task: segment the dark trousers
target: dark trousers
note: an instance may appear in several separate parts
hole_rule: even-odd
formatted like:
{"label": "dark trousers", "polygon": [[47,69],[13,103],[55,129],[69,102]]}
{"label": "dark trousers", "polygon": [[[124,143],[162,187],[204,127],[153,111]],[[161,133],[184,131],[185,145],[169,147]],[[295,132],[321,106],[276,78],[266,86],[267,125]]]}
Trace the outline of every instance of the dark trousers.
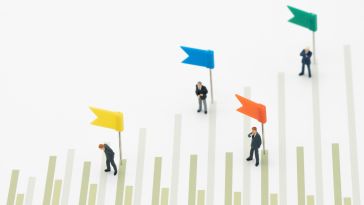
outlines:
{"label": "dark trousers", "polygon": [[114,158],[110,158],[112,159],[107,159],[106,162],[107,170],[110,170],[110,164],[111,164],[115,172],[116,170],[117,172],[117,167],[115,163]]}
{"label": "dark trousers", "polygon": [[308,64],[302,63],[302,67],[301,74],[304,74],[305,69],[305,65],[307,65],[308,73],[309,73],[309,77],[311,77],[311,73],[310,64]]}
{"label": "dark trousers", "polygon": [[253,151],[255,154],[255,158],[257,163],[259,163],[259,153],[258,148],[251,147],[250,152],[249,158],[251,158],[252,160],[253,156]]}

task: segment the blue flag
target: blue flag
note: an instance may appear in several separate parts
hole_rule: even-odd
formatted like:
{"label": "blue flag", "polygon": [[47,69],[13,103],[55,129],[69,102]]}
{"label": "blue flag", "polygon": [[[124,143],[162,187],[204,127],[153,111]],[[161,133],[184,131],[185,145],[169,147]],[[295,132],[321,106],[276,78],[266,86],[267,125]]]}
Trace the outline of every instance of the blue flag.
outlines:
{"label": "blue flag", "polygon": [[192,48],[181,46],[181,48],[185,51],[188,56],[182,63],[194,65],[201,66],[211,69],[215,68],[214,67],[214,52],[211,50],[204,50],[200,49]]}

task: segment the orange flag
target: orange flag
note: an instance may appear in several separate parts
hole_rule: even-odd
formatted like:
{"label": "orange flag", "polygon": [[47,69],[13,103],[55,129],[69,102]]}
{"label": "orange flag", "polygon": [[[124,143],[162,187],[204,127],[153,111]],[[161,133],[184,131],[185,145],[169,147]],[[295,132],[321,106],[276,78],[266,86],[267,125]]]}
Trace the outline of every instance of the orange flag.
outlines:
{"label": "orange flag", "polygon": [[237,111],[256,119],[257,120],[262,123],[266,123],[267,119],[266,118],[266,108],[264,105],[256,103],[248,99],[236,94],[237,99],[239,100],[242,105],[242,107],[238,108]]}

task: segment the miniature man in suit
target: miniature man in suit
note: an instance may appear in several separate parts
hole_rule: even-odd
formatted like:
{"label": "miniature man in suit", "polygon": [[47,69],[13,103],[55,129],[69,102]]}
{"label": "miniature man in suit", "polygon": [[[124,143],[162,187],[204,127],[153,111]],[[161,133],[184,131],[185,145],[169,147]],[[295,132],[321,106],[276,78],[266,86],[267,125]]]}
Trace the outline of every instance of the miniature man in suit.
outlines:
{"label": "miniature man in suit", "polygon": [[252,138],[251,145],[250,154],[248,158],[245,160],[250,161],[253,159],[253,151],[255,154],[256,162],[255,166],[258,166],[259,164],[259,149],[261,145],[261,138],[258,132],[256,127],[252,127],[252,132],[248,134],[249,139],[250,137]]}
{"label": "miniature man in suit", "polygon": [[106,156],[106,163],[107,169],[105,169],[105,172],[109,172],[110,170],[110,164],[111,164],[114,170],[114,175],[118,174],[117,173],[117,167],[114,160],[114,153],[112,149],[106,144],[99,144],[99,149],[103,150]]}
{"label": "miniature man in suit", "polygon": [[201,112],[202,108],[202,102],[204,106],[204,113],[207,114],[207,105],[206,100],[208,91],[206,87],[200,82],[198,82],[196,86],[196,88],[195,92],[198,98],[199,106],[199,110],[198,108],[197,112]]}
{"label": "miniature man in suit", "polygon": [[308,70],[309,78],[311,78],[311,68],[310,70],[311,60],[312,52],[310,51],[308,47],[301,51],[300,56],[302,56],[302,70],[300,74],[299,72],[299,76],[300,76],[304,75],[305,65],[307,65]]}

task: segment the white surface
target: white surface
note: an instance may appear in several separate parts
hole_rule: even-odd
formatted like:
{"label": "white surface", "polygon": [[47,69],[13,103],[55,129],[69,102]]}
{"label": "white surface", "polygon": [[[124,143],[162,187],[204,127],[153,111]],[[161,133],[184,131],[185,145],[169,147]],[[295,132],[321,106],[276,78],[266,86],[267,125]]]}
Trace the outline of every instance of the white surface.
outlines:
{"label": "white surface", "polygon": [[[180,63],[185,57],[180,45],[214,50],[216,67],[214,71],[214,97],[218,103],[217,120],[215,204],[223,204],[225,151],[234,152],[234,191],[241,191],[242,165],[249,151],[242,149],[243,117],[235,111],[240,105],[233,94],[243,94],[244,85],[252,87],[252,99],[266,104],[268,117],[266,128],[267,147],[270,152],[270,192],[278,192],[278,132],[277,77],[279,70],[286,73],[287,164],[287,204],[296,204],[296,145],[305,146],[306,194],[315,194],[311,90],[310,80],[305,77],[299,78],[300,64],[299,53],[303,47],[310,45],[311,33],[307,30],[286,22],[291,16],[287,4],[318,14],[317,55],[320,71],[320,96],[325,204],[333,204],[331,143],[340,142],[342,186],[343,196],[351,196],[350,158],[348,144],[343,45],[352,44],[354,91],[359,152],[358,161],[362,162],[363,129],[364,103],[362,59],[364,40],[363,14],[364,1],[317,2],[281,1],[260,2],[248,1],[204,1],[186,0],[178,2],[166,1],[88,1],[74,0],[56,1],[34,0],[30,1],[0,1],[0,134],[1,139],[0,170],[0,203],[5,203],[12,168],[20,169],[19,192],[25,192],[28,176],[35,176],[37,180],[34,196],[34,204],[40,204],[44,189],[47,165],[49,155],[58,155],[55,179],[63,177],[67,150],[74,147],[76,154],[70,201],[77,204],[81,180],[82,165],[84,160],[92,160],[91,183],[98,182],[100,166],[98,143],[111,140],[113,149],[117,150],[117,132],[89,125],[94,117],[88,106],[92,106],[125,112],[125,130],[123,134],[123,156],[128,159],[126,185],[134,185],[139,128],[147,128],[147,142],[143,188],[143,204],[149,204],[151,197],[154,156],[162,156],[162,187],[170,185],[174,113],[183,114],[182,129],[179,199],[180,204],[186,204],[188,185],[189,154],[198,154],[198,164],[197,189],[206,189],[208,117],[196,113],[197,101],[194,95],[194,85],[199,79],[208,85],[208,70]],[[260,204],[260,169],[251,168],[251,204]],[[109,175],[106,204],[111,204],[115,199],[116,178]],[[361,198],[364,198],[364,175],[360,174]],[[361,174],[364,170],[363,163],[359,163]],[[258,125],[255,120],[251,125]]]}

